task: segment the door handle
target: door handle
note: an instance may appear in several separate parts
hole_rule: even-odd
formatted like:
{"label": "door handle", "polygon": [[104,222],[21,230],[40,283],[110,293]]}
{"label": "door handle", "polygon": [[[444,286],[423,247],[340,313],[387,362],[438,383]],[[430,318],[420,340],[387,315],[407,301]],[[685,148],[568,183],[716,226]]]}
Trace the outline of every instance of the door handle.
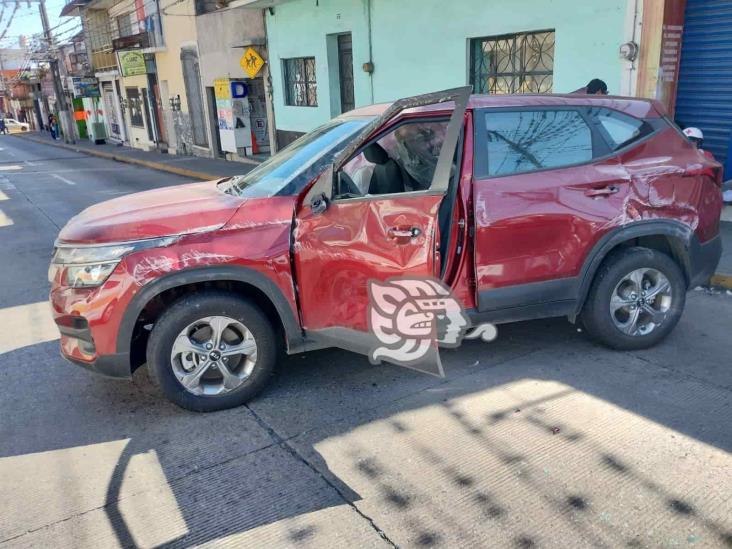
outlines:
{"label": "door handle", "polygon": [[420,228],[416,227],[412,227],[407,229],[393,227],[388,230],[388,237],[395,239],[408,239],[413,238],[419,236],[422,232]]}
{"label": "door handle", "polygon": [[585,191],[585,195],[589,197],[600,197],[607,196],[618,193],[621,189],[615,185],[610,185],[605,187],[597,189],[590,189]]}

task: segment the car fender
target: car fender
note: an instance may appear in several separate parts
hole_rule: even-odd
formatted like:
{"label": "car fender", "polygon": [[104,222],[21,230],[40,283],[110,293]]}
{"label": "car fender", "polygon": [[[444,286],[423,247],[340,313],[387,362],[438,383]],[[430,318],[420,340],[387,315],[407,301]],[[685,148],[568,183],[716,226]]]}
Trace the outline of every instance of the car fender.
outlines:
{"label": "car fender", "polygon": [[578,315],[582,308],[589,292],[592,282],[598,269],[609,253],[620,245],[636,238],[654,236],[661,236],[668,237],[672,247],[674,258],[680,265],[688,283],[693,279],[694,267],[691,261],[692,251],[695,247],[699,247],[699,242],[691,227],[678,221],[665,219],[639,221],[631,223],[615,229],[606,234],[595,244],[585,260],[579,276],[580,283],[576,308],[572,320]]}
{"label": "car fender", "polygon": [[126,309],[117,336],[117,352],[122,353],[129,353],[136,321],[146,305],[154,298],[163,292],[177,287],[201,282],[222,281],[233,281],[249,284],[264,294],[274,306],[284,328],[287,347],[289,353],[297,352],[302,349],[304,342],[302,330],[293,310],[283,293],[271,279],[264,274],[254,269],[237,266],[211,266],[178,271],[161,277],[145,285],[135,295]]}

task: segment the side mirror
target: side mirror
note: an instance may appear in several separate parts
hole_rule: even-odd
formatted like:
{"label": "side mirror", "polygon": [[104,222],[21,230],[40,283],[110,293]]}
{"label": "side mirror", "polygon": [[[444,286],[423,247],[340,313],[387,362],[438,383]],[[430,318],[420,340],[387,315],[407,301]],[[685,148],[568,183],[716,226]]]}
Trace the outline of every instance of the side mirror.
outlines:
{"label": "side mirror", "polygon": [[311,212],[316,215],[324,213],[328,207],[328,200],[325,194],[322,193],[312,198],[310,205]]}

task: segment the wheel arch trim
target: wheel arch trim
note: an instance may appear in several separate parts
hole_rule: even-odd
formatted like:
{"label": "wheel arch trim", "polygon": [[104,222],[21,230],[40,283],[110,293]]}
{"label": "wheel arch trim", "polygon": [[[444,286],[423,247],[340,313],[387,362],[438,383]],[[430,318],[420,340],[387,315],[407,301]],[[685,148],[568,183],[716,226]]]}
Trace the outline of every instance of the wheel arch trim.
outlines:
{"label": "wheel arch trim", "polygon": [[244,283],[252,286],[264,294],[274,307],[284,328],[286,344],[289,352],[293,352],[301,347],[304,340],[302,330],[292,308],[280,289],[268,276],[252,268],[235,266],[212,266],[185,270],[165,275],[142,287],[133,297],[126,309],[118,331],[116,347],[118,353],[130,353],[134,329],[140,314],[152,299],[164,292],[177,287],[204,282],[222,282],[227,281]]}
{"label": "wheel arch trim", "polygon": [[579,276],[580,282],[576,308],[570,319],[574,320],[583,307],[596,273],[602,263],[609,254],[620,245],[633,239],[642,237],[661,236],[669,239],[674,255],[673,259],[679,262],[687,283],[692,279],[693,267],[690,263],[691,250],[693,246],[699,246],[698,239],[691,228],[687,225],[678,221],[664,219],[662,220],[643,220],[619,227],[606,234],[595,244],[585,260]]}

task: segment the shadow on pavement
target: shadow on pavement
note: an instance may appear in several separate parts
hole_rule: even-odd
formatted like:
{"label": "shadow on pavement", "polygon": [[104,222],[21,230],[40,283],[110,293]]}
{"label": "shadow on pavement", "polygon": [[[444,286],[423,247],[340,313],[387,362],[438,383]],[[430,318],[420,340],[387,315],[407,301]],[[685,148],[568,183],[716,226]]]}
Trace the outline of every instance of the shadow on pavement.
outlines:
{"label": "shadow on pavement", "polygon": [[[732,545],[729,500],[721,494],[730,489],[730,374],[711,364],[699,370],[683,353],[702,354],[685,343],[703,339],[695,318],[710,311],[692,303],[673,338],[652,352],[619,354],[591,345],[566,321],[542,321],[500,327],[498,340],[490,345],[472,342],[443,354],[448,379],[440,380],[391,366],[372,367],[366,359],[333,349],[285,358],[271,387],[247,407],[213,414],[192,414],[165,403],[142,369],[131,384],[94,377],[59,360],[55,343],[39,344],[2,355],[0,422],[0,544],[92,546],[187,546],[220,540],[243,545],[397,544],[411,546],[456,545],[491,539],[498,545],[529,547],[558,543],[632,547],[670,543],[670,532],[685,544],[700,539],[711,545]],[[732,347],[719,333],[707,334],[707,345]]]}

